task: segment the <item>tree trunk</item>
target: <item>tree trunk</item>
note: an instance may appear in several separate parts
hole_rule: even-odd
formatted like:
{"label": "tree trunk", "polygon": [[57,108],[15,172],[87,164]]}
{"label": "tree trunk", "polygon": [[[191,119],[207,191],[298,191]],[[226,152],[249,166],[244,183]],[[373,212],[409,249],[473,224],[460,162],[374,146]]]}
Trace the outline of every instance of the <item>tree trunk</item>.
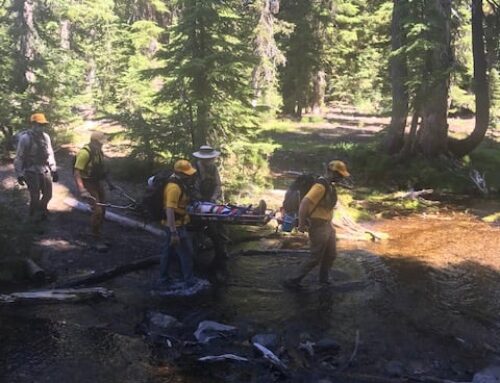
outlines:
{"label": "tree trunk", "polygon": [[283,105],[282,109],[284,114],[288,115],[293,116],[295,115],[296,105],[296,100],[294,96],[294,92],[291,88],[289,84],[283,84],[282,89]]}
{"label": "tree trunk", "polygon": [[410,131],[402,149],[399,155],[400,158],[404,159],[410,156],[414,152],[415,148],[415,144],[416,136],[420,115],[418,108],[414,113],[412,119],[411,124]]}
{"label": "tree trunk", "polygon": [[426,96],[423,101],[421,126],[418,137],[418,143],[423,154],[430,157],[439,155],[447,152],[448,132],[447,116],[448,112],[448,98],[450,79],[450,73],[452,61],[451,48],[451,0],[432,0],[427,3],[425,11],[430,29],[430,34],[434,46],[427,60],[427,74],[428,82],[424,84],[424,92]]}
{"label": "tree trunk", "polygon": [[320,70],[313,76],[313,90],[310,107],[311,107],[313,113],[318,114],[321,112],[321,108],[323,107],[326,87],[326,75],[324,71]]}
{"label": "tree trunk", "polygon": [[261,6],[260,11],[259,22],[255,30],[256,34],[254,41],[255,53],[259,61],[255,67],[252,74],[252,87],[254,94],[254,99],[252,102],[254,106],[261,102],[269,106],[267,98],[269,94],[275,87],[277,75],[277,66],[286,62],[285,58],[276,43],[274,30],[275,18],[273,11],[273,4],[277,3],[279,9],[279,2],[272,0],[264,0]]}
{"label": "tree trunk", "polygon": [[484,15],[482,5],[482,0],[472,0],[472,38],[474,65],[475,105],[476,106],[475,123],[475,127],[473,131],[467,138],[460,140],[455,140],[451,139],[449,143],[449,148],[452,153],[458,157],[462,157],[475,149],[483,140],[487,131],[489,123],[489,90],[487,76],[487,64],[485,50],[483,24]]}
{"label": "tree trunk", "polygon": [[69,50],[70,48],[70,40],[71,28],[71,24],[69,20],[62,20],[60,26],[60,45],[62,49]]}
{"label": "tree trunk", "polygon": [[[405,83],[407,75],[406,55],[398,54],[397,56],[393,56],[390,61],[390,70],[392,89],[392,109],[391,120],[384,143],[384,150],[390,154],[393,154],[399,151],[403,145],[404,139],[404,134],[408,112],[409,95]],[[402,18],[404,15],[407,1],[401,0],[394,0],[391,31],[392,41],[392,50],[393,52],[401,48],[403,44],[404,37],[402,29]]]}
{"label": "tree trunk", "polygon": [[19,35],[18,35],[21,60],[19,67],[19,80],[15,82],[19,85],[19,89],[22,93],[26,90],[33,92],[32,86],[36,79],[32,65],[35,58],[35,50],[36,32],[34,24],[34,12],[35,6],[32,0],[17,0],[14,4],[13,9],[17,12],[18,18],[17,26],[19,29]]}
{"label": "tree trunk", "polygon": [[209,116],[208,118],[209,112],[209,108],[207,104],[206,104],[204,100],[199,100],[197,104],[196,122],[195,137],[194,135],[195,141],[195,145],[194,149],[198,148],[202,145],[207,144],[208,132]]}

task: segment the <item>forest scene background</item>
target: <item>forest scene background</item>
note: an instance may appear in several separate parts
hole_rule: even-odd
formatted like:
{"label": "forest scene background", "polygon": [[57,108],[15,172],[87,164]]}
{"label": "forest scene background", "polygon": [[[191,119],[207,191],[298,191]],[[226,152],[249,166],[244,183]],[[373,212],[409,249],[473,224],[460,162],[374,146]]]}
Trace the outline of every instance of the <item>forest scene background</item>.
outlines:
{"label": "forest scene background", "polygon": [[[41,110],[49,117],[57,145],[78,140],[78,129],[86,120],[112,119],[125,129],[114,133],[113,140],[127,143],[124,158],[128,177],[142,178],[162,165],[189,154],[201,144],[208,143],[222,149],[226,166],[225,181],[229,189],[269,185],[268,157],[283,144],[276,138],[304,123],[322,124],[331,108],[353,108],[358,116],[390,116],[389,126],[368,143],[326,141],[321,149],[350,163],[360,178],[374,183],[396,179],[399,187],[418,181],[422,185],[463,190],[465,181],[444,175],[457,159],[460,167],[476,166],[481,173],[489,173],[492,188],[500,186],[500,181],[491,177],[500,162],[497,145],[485,133],[497,131],[500,99],[499,60],[499,11],[497,1],[390,0],[261,0],[249,1],[139,0],[135,1],[109,0],[5,0],[0,6],[0,74],[0,127],[6,149],[16,132],[26,129],[30,113]],[[454,136],[448,131],[448,117],[472,118],[478,111],[474,131]]]}

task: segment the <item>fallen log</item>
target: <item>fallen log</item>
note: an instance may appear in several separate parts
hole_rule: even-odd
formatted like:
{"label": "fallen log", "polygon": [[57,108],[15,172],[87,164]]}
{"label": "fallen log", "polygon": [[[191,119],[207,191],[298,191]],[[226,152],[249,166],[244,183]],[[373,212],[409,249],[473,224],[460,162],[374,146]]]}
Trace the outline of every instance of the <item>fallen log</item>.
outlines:
{"label": "fallen log", "polygon": [[211,356],[207,356],[199,358],[198,357],[198,361],[203,362],[213,362],[230,361],[245,362],[249,362],[248,358],[237,356],[239,355],[229,354],[223,354],[221,355]]}
{"label": "fallen log", "polygon": [[137,260],[130,263],[111,268],[102,272],[96,273],[72,279],[56,284],[56,288],[67,288],[80,286],[84,286],[95,283],[100,283],[118,276],[150,267],[160,263],[160,256],[152,256]]}
{"label": "fallen log", "polygon": [[411,382],[432,383],[472,383],[470,382],[460,382],[452,380],[439,378],[431,376],[407,376],[406,379],[407,379]]}
{"label": "fallen log", "polygon": [[[333,225],[337,228],[345,231],[345,234],[341,233],[336,233],[337,239],[358,240],[365,240],[369,239],[373,241],[386,239],[388,238],[387,234],[373,231],[365,228],[356,222],[351,218],[346,209],[344,205],[339,201],[336,208],[339,213],[334,217],[333,221]],[[340,218],[336,217],[340,214]]]}
{"label": "fallen log", "polygon": [[67,280],[56,284],[55,288],[69,288],[90,285],[96,283],[101,283],[118,276],[137,271],[149,268],[149,267],[154,266],[160,263],[160,256],[152,256],[144,258],[125,264],[114,267],[98,273],[93,273]]}
{"label": "fallen log", "polygon": [[[115,222],[127,227],[135,228],[144,230],[150,233],[161,237],[165,236],[165,232],[161,229],[150,224],[143,222],[127,217],[118,214],[107,210],[105,213],[105,218],[113,222]],[[90,213],[92,208],[89,205],[72,198],[66,198],[64,201],[65,204],[79,211]]]}
{"label": "fallen log", "polygon": [[290,254],[294,255],[301,254],[310,254],[310,250],[285,249],[273,249],[263,250],[253,249],[249,249],[247,250],[242,250],[235,253],[232,255],[239,256],[245,256],[268,255],[283,255]]}
{"label": "fallen log", "polygon": [[436,383],[472,383],[470,382],[456,381],[447,379],[443,379],[435,377],[429,376],[421,376],[417,377],[413,376],[404,376],[395,378],[382,376],[359,373],[348,373],[344,372],[330,371],[326,369],[319,369],[330,377],[335,378],[341,379],[341,381],[353,381],[361,383],[401,383],[405,382]]}
{"label": "fallen log", "polygon": [[25,264],[26,273],[29,279],[37,283],[42,283],[45,279],[46,275],[44,270],[37,264],[32,260],[28,258],[24,260]]}
{"label": "fallen log", "polygon": [[399,383],[408,382],[408,380],[403,378],[392,378],[380,376],[366,374],[356,373],[338,373],[335,372],[327,374],[331,377],[342,379],[339,381],[345,381],[352,382],[352,381],[360,383]]}
{"label": "fallen log", "polygon": [[113,296],[113,291],[100,287],[96,287],[94,288],[72,289],[62,289],[40,290],[7,294],[0,295],[0,304],[19,303],[70,303],[86,301],[98,298],[108,298]]}

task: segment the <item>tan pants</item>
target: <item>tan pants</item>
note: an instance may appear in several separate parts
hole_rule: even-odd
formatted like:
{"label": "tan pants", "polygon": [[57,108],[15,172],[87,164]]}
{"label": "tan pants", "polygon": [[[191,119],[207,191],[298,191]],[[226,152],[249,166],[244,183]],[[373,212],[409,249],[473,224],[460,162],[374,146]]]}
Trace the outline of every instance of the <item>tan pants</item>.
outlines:
{"label": "tan pants", "polygon": [[90,220],[92,233],[95,237],[100,237],[101,228],[104,220],[105,211],[105,207],[95,204],[98,203],[105,203],[105,192],[103,183],[100,181],[96,181],[87,179],[83,179],[83,183],[86,190],[90,193],[93,198],[95,198],[95,202],[92,207],[92,212]]}
{"label": "tan pants", "polygon": [[312,218],[309,230],[311,257],[300,266],[298,274],[295,279],[300,282],[305,276],[317,266],[319,265],[319,280],[323,283],[328,282],[329,278],[329,273],[337,254],[336,249],[336,234],[331,222]]}

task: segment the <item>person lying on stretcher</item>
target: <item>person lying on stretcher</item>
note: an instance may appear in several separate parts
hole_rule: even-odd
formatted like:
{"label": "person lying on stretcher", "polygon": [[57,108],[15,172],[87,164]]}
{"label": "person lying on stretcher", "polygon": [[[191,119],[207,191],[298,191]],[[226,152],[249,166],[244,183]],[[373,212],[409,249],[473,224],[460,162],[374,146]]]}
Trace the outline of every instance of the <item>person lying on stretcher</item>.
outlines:
{"label": "person lying on stretcher", "polygon": [[252,207],[252,205],[246,206],[239,206],[228,204],[219,204],[208,202],[195,201],[188,205],[187,210],[188,214],[205,215],[205,214],[210,215],[209,214],[230,216],[251,215],[262,216],[266,214],[267,205],[265,201],[261,200],[256,208]]}

